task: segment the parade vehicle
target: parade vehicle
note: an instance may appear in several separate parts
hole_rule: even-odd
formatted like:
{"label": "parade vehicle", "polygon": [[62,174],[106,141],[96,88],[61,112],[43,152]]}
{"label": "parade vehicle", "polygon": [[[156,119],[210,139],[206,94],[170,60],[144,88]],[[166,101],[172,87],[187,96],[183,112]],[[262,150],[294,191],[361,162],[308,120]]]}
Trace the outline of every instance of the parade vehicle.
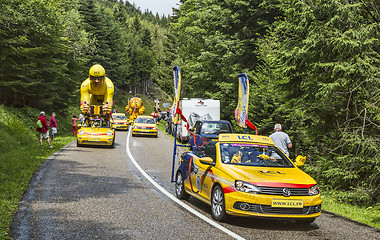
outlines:
{"label": "parade vehicle", "polygon": [[158,128],[154,119],[152,116],[139,115],[133,123],[132,126],[132,136],[141,135],[153,136],[158,137]]}
{"label": "parade vehicle", "polygon": [[192,196],[210,205],[212,217],[219,221],[223,221],[230,215],[260,217],[266,218],[295,220],[304,223],[312,223],[321,213],[321,196],[316,181],[307,174],[298,168],[304,164],[306,157],[298,156],[294,162],[287,157],[281,150],[275,147],[271,138],[265,136],[245,134],[220,134],[217,141],[212,141],[205,145],[199,144],[199,140],[190,139],[194,151],[182,153],[180,163],[175,175],[176,196],[180,199],[187,199]]}
{"label": "parade vehicle", "polygon": [[115,132],[111,125],[109,118],[105,117],[95,116],[90,116],[85,118],[84,122],[78,130],[77,137],[77,146],[91,145],[102,146],[108,146],[112,148],[115,146]]}
{"label": "parade vehicle", "polygon": [[224,133],[233,133],[233,129],[231,124],[229,121],[221,120],[219,121],[197,121],[191,131],[195,134],[200,136],[203,139],[207,141],[212,140],[218,140],[218,138],[219,134]]}
{"label": "parade vehicle", "polygon": [[113,113],[111,119],[112,127],[116,130],[128,130],[128,121],[125,115],[126,114],[120,113]]}

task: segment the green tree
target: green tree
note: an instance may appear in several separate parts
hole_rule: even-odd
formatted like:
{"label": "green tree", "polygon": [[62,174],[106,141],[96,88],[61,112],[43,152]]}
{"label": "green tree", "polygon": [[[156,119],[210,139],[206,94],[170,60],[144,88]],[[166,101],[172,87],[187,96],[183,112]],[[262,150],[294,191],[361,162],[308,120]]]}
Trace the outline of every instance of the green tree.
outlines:
{"label": "green tree", "polygon": [[273,29],[262,46],[265,60],[272,69],[271,74],[276,77],[278,91],[284,96],[282,120],[288,122],[300,146],[308,146],[303,150],[311,150],[313,170],[323,184],[347,191],[365,192],[368,197],[358,197],[355,201],[368,204],[379,201],[379,192],[380,178],[378,174],[380,164],[379,147],[379,91],[380,35],[378,6],[373,2],[349,2],[340,0],[318,1],[291,1],[281,1],[281,8],[285,17],[274,24]]}
{"label": "green tree", "polygon": [[[73,74],[68,67],[80,68],[81,49],[84,46],[80,43],[74,45],[74,41],[79,39],[86,43],[86,36],[82,33],[75,9],[71,12],[73,19],[71,20],[63,9],[77,5],[75,0],[68,0],[59,2],[48,0],[36,1],[27,0],[23,1],[1,2],[1,35],[0,46],[2,50],[0,54],[1,64],[0,71],[1,101],[9,105],[18,106],[26,105],[43,108],[61,108],[71,103],[62,94],[63,89],[69,96],[75,87],[72,83],[71,78]],[[74,55],[77,61],[72,63]]]}
{"label": "green tree", "polygon": [[179,48],[179,61],[184,63],[180,66],[183,70],[183,77],[184,81],[183,88],[183,96],[190,97],[209,97],[221,99],[223,108],[222,117],[231,121],[233,111],[236,106],[237,96],[237,77],[238,73],[255,69],[258,63],[257,56],[257,49],[258,39],[262,37],[269,25],[275,18],[278,14],[278,9],[264,5],[264,1],[242,1],[226,0],[222,1],[212,0],[187,0],[182,3],[179,10],[175,10],[175,14],[171,28],[176,37]]}

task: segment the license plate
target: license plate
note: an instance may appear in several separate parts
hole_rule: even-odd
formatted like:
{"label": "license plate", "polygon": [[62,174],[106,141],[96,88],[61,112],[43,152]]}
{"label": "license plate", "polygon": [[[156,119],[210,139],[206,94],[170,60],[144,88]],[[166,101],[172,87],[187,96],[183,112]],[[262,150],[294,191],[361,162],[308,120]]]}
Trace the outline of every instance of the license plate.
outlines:
{"label": "license plate", "polygon": [[301,200],[284,200],[272,199],[272,203],[271,207],[284,208],[303,208],[303,201]]}
{"label": "license plate", "polygon": [[89,141],[96,141],[96,142],[101,140],[97,138],[90,138]]}

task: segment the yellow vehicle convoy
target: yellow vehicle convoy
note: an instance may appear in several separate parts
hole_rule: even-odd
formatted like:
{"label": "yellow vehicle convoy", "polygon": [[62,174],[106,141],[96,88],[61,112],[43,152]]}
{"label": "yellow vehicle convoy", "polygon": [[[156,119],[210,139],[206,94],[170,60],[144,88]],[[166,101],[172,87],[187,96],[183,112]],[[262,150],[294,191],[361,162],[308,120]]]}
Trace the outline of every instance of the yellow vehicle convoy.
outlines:
{"label": "yellow vehicle convoy", "polygon": [[158,137],[158,129],[155,121],[153,117],[140,115],[136,119],[133,123],[132,126],[132,136],[141,135],[145,135]]}
{"label": "yellow vehicle convoy", "polygon": [[128,130],[128,122],[124,113],[113,113],[111,119],[112,127],[116,130],[120,129],[123,130]]}
{"label": "yellow vehicle convoy", "polygon": [[137,97],[134,97],[129,100],[128,104],[125,108],[126,113],[129,114],[129,123],[132,123],[137,117],[145,112],[145,107],[144,107],[141,99]]}
{"label": "yellow vehicle convoy", "polygon": [[297,167],[304,165],[305,158],[300,156],[293,162],[279,149],[275,146],[270,138],[265,136],[244,134],[229,134],[219,134],[218,141],[211,141],[205,146],[193,148],[193,152],[186,152],[181,157],[175,180],[176,196],[181,199],[186,199],[192,196],[210,205],[212,217],[219,221],[225,220],[228,215],[249,216],[268,218],[290,219],[305,223],[312,223],[321,213],[321,196],[316,181]]}

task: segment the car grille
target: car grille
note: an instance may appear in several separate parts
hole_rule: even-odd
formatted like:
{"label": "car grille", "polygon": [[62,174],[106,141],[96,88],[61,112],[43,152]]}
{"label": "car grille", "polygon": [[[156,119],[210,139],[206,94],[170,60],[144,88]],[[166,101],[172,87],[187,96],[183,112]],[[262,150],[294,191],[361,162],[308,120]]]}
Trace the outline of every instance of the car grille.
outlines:
{"label": "car grille", "polygon": [[320,212],[321,208],[321,206],[320,205],[310,206],[306,206],[302,208],[276,208],[269,206],[271,205],[266,205],[254,204],[242,202],[235,202],[233,206],[234,209],[258,213],[270,214],[287,215],[303,215],[314,214]]}
{"label": "car grille", "polygon": [[82,141],[82,144],[91,144],[89,145],[94,144],[103,145],[107,145],[109,144],[105,141]]}
{"label": "car grille", "polygon": [[[273,187],[260,187],[261,191],[260,194],[275,195],[284,195],[283,193],[283,189],[285,188]],[[309,196],[309,189],[307,188],[287,188],[289,189],[291,194],[288,196]]]}

